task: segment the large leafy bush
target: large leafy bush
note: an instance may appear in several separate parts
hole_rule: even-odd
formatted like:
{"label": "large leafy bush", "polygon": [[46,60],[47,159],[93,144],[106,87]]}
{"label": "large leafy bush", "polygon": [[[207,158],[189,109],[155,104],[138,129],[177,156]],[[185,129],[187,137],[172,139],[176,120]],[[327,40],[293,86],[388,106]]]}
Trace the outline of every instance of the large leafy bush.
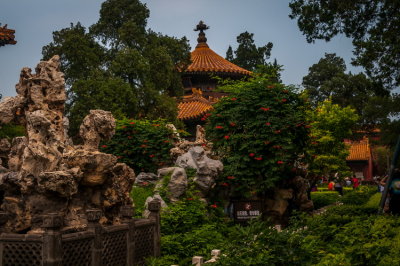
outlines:
{"label": "large leafy bush", "polygon": [[279,181],[288,177],[291,170],[304,152],[304,148],[307,143],[309,126],[306,122],[305,112],[306,104],[299,96],[293,88],[277,83],[273,83],[268,78],[256,77],[249,80],[226,85],[222,90],[230,92],[230,96],[223,98],[216,104],[213,112],[203,119],[209,118],[206,128],[208,138],[213,142],[215,150],[223,159],[227,178],[220,183],[225,186],[232,186],[239,190],[257,190],[261,191],[273,187]]}
{"label": "large leafy bush", "polygon": [[134,169],[136,173],[143,172],[155,172],[157,169],[166,165],[170,162],[169,150],[173,147],[172,142],[172,133],[170,129],[166,128],[166,122],[162,120],[156,120],[152,121],[148,120],[133,120],[126,119],[117,121],[116,132],[111,141],[108,142],[101,145],[101,150],[105,152],[113,154],[117,156],[119,161],[127,164]]}

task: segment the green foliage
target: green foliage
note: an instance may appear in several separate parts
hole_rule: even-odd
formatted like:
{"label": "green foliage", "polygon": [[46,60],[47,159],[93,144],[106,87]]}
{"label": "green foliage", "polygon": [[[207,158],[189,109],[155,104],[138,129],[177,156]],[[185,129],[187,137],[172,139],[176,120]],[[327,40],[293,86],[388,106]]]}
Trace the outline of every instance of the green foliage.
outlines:
{"label": "green foliage", "polygon": [[313,140],[308,148],[307,153],[310,159],[310,164],[308,170],[310,176],[330,176],[338,172],[342,176],[350,175],[349,169],[346,163],[346,158],[348,155],[348,148],[343,140],[350,137],[352,133],[351,129],[355,124],[358,118],[358,117],[354,110],[349,107],[342,108],[342,107],[327,100],[318,105],[316,109],[308,112],[308,118],[311,123],[311,136]]}
{"label": "green foliage", "polygon": [[65,75],[66,84],[70,86],[77,80],[86,78],[102,68],[101,67],[104,62],[106,55],[105,49],[97,43],[93,35],[87,33],[86,28],[79,23],[74,24],[71,22],[70,27],[57,31],[53,32],[53,42],[43,47],[42,50],[43,57],[47,60],[55,55],[60,55],[61,68]]}
{"label": "green foliage", "polygon": [[384,83],[388,87],[398,86],[400,83],[400,60],[398,56],[400,45],[397,36],[397,29],[395,25],[399,25],[400,19],[398,15],[398,11],[400,7],[398,1],[390,1],[376,0],[366,1],[362,0],[344,1],[330,0],[326,1],[304,0],[292,0],[289,5],[292,11],[290,17],[297,20],[299,28],[305,35],[308,42],[312,42],[318,39],[323,39],[327,41],[338,34],[344,34],[353,40],[355,59],[354,57],[353,64],[363,66],[366,70],[368,75],[372,77],[379,82]]}
{"label": "green foliage", "polygon": [[134,120],[125,119],[117,121],[116,132],[111,140],[101,145],[101,151],[113,154],[117,157],[119,161],[125,163],[134,169],[136,173],[143,172],[154,172],[159,168],[168,164],[170,159],[169,151],[173,146],[172,133],[170,129],[166,128],[166,122],[162,120]]}
{"label": "green foliage", "polygon": [[372,81],[362,73],[355,75],[351,73],[345,73],[346,67],[344,60],[334,54],[330,54],[326,53],[324,58],[321,58],[318,63],[314,64],[309,68],[309,72],[303,79],[303,85],[307,94],[312,103],[316,106],[322,101],[330,99],[335,104],[345,107],[349,106],[356,110],[361,119],[359,121],[362,126],[372,126],[380,122],[384,118],[386,118],[388,114],[384,112],[381,116],[377,116],[377,111],[371,111],[377,109],[376,97],[383,99],[390,93],[387,90],[383,89],[382,85]]}
{"label": "green foliage", "polygon": [[233,55],[232,48],[230,45],[226,54],[226,59],[239,66],[247,70],[252,71],[256,70],[258,66],[267,65],[267,60],[269,59],[273,45],[271,42],[263,46],[259,47],[256,46],[253,39],[254,34],[246,31],[237,36],[238,48],[234,51],[235,57]]}
{"label": "green foliage", "polygon": [[373,194],[365,205],[366,207],[377,208],[378,208],[382,195],[382,193],[378,192],[374,194]]}
{"label": "green foliage", "polygon": [[[191,256],[199,255],[209,258],[209,250],[214,249],[221,249],[223,256],[214,264],[219,265],[397,265],[400,261],[397,255],[400,251],[400,216],[383,216],[377,215],[377,206],[379,201],[380,193],[375,193],[365,205],[341,205],[329,207],[324,214],[310,216],[298,213],[293,216],[288,227],[279,232],[273,228],[266,222],[254,220],[246,227],[238,225],[230,225],[211,216],[205,221],[195,220],[204,223],[195,225],[175,234],[173,230],[169,230],[170,234],[162,236],[162,247],[163,257],[149,260],[148,265],[189,265]],[[360,192],[366,193],[374,191],[372,187],[361,187]],[[173,209],[178,211],[169,214],[181,216],[179,212],[184,213],[184,209]],[[193,204],[197,206],[196,201],[188,201],[180,204]],[[207,218],[207,212],[202,213]]]}
{"label": "green foliage", "polygon": [[340,197],[339,193],[335,191],[329,191],[327,192],[312,192],[311,195],[311,200],[313,201],[314,205],[314,209],[318,209],[335,203],[339,201]]}
{"label": "green foliage", "polygon": [[305,238],[301,232],[297,233],[291,230],[286,230],[279,232],[274,229],[264,222],[255,221],[247,227],[235,226],[231,232],[223,246],[223,256],[217,261],[216,265],[306,265],[316,256],[312,254],[317,251],[318,247],[314,245],[317,240],[310,238]]}
{"label": "green foliage", "polygon": [[190,265],[192,256],[200,256],[209,257],[211,250],[220,244],[225,238],[219,226],[215,224],[204,224],[197,227],[192,228],[192,230],[188,232],[177,234],[166,235],[162,237],[161,247],[162,253],[168,255],[173,253],[173,259],[169,265],[178,263],[181,265]]}
{"label": "green foliage", "polygon": [[135,206],[135,216],[138,217],[142,217],[142,214],[144,210],[146,199],[151,196],[153,196],[154,185],[148,184],[150,185],[142,186],[133,186],[130,195],[132,199]]}
{"label": "green foliage", "polygon": [[193,256],[197,255],[207,257],[210,255],[211,250],[216,248],[224,241],[226,232],[228,230],[227,225],[214,215],[212,210],[207,208],[206,204],[197,197],[191,197],[189,192],[186,199],[168,205],[168,209],[164,210],[161,214],[161,234],[162,232],[161,244],[162,258],[150,258],[147,265],[169,265],[174,264],[189,265]]}
{"label": "green foliage", "polygon": [[99,20],[93,25],[89,27],[89,33],[80,23],[53,33],[53,42],[43,47],[43,59],[48,59],[55,54],[59,54],[61,58],[61,69],[65,72],[69,93],[69,98],[67,110],[71,123],[71,133],[76,134],[82,119],[90,109],[97,109],[109,110],[117,117],[140,118],[145,117],[152,119],[166,118],[175,123],[177,114],[176,102],[172,97],[183,95],[183,89],[180,75],[177,66],[181,69],[185,68],[190,62],[189,44],[186,38],[178,39],[160,34],[146,29],[149,12],[146,5],[137,0],[107,0],[102,4]]}
{"label": "green foliage", "polygon": [[378,174],[383,175],[387,173],[388,173],[390,153],[390,149],[388,147],[382,146],[375,146],[372,152],[373,152],[373,159],[374,163],[377,167],[377,170]]}
{"label": "green foliage", "polygon": [[10,124],[6,124],[0,125],[0,139],[5,138],[6,138],[11,141],[14,137],[20,136],[24,136],[25,135],[25,131],[24,127],[20,125],[16,125],[12,123],[8,123]]}
{"label": "green foliage", "polygon": [[161,216],[162,217],[161,222],[162,234],[167,235],[179,233],[184,233],[192,230],[193,228],[198,227],[208,221],[207,210],[207,206],[197,198],[187,198],[187,199],[180,201],[170,205],[167,210],[164,211]]}
{"label": "green foliage", "polygon": [[341,198],[341,202],[345,204],[360,205],[362,205],[368,202],[371,196],[376,193],[377,189],[375,186],[371,187],[366,186],[362,186],[352,192],[347,193]]}
{"label": "green foliage", "polygon": [[229,97],[224,97],[215,105],[215,109],[208,118],[206,126],[207,136],[212,141],[217,154],[223,158],[226,179],[220,180],[224,187],[232,185],[234,189],[242,192],[246,191],[257,190],[261,191],[273,187],[280,181],[289,177],[294,164],[299,159],[299,155],[303,153],[308,139],[308,126],[305,115],[306,105],[292,87],[288,87],[278,83],[274,83],[262,76],[257,76],[247,81],[243,81],[224,86],[222,90],[231,92]]}

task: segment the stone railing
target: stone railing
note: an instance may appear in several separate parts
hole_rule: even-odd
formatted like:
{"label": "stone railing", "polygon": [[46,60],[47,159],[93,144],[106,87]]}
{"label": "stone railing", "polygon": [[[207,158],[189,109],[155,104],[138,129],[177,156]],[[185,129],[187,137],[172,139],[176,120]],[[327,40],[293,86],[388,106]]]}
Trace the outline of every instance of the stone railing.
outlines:
{"label": "stone railing", "polygon": [[101,216],[101,211],[97,209],[87,210],[88,223],[87,230],[73,233],[61,233],[62,217],[55,213],[44,215],[42,227],[44,232],[39,234],[21,234],[1,233],[0,238],[0,266],[6,265],[19,266],[25,265],[34,266],[65,266],[69,265],[73,266],[82,265],[101,266],[144,265],[146,257],[160,256],[160,202],[155,200],[149,203],[148,209],[151,213],[148,219],[133,219],[134,208],[130,206],[125,206],[121,208],[122,223],[117,225],[103,226],[98,223]]}

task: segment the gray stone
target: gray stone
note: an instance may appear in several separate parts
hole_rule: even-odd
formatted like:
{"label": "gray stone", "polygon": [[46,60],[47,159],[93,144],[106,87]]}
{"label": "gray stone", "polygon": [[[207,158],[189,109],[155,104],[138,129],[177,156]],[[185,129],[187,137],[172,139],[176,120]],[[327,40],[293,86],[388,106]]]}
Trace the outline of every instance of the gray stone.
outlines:
{"label": "gray stone", "polygon": [[162,178],[162,177],[167,175],[172,174],[172,172],[177,168],[175,167],[168,167],[164,168],[158,169],[157,174],[158,178]]}
{"label": "gray stone", "polygon": [[188,185],[188,181],[187,177],[186,172],[183,168],[176,167],[173,172],[171,176],[170,180],[167,186],[169,196],[171,201],[176,201],[183,195],[184,195],[187,189]]}
{"label": "gray stone", "polygon": [[135,184],[143,184],[145,185],[149,183],[155,184],[158,180],[158,176],[157,175],[153,173],[148,173],[142,172],[138,174],[135,180]]}
{"label": "gray stone", "polygon": [[215,179],[218,175],[222,173],[223,169],[223,165],[221,161],[212,159],[208,157],[202,147],[197,146],[190,148],[188,152],[178,157],[175,164],[185,169],[190,168],[196,169],[196,176],[194,181],[202,191],[203,193],[207,193],[212,188],[215,183]]}
{"label": "gray stone", "polygon": [[143,216],[144,218],[148,218],[150,214],[150,210],[149,212],[148,207],[149,202],[153,201],[154,199],[158,199],[160,201],[161,205],[161,210],[164,210],[168,208],[168,206],[165,202],[160,195],[156,194],[152,197],[148,197],[145,202],[145,210],[143,212]]}

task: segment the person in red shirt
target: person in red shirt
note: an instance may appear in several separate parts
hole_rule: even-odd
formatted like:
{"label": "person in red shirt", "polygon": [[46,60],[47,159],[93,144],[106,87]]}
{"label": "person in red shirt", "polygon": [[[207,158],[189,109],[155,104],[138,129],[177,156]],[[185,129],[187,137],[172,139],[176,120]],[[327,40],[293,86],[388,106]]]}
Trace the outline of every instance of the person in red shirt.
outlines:
{"label": "person in red shirt", "polygon": [[360,185],[359,182],[358,178],[354,175],[353,176],[352,181],[353,185],[353,189],[355,189]]}
{"label": "person in red shirt", "polygon": [[334,187],[335,183],[332,181],[330,181],[328,185],[328,190],[332,190],[330,191],[334,190]]}

